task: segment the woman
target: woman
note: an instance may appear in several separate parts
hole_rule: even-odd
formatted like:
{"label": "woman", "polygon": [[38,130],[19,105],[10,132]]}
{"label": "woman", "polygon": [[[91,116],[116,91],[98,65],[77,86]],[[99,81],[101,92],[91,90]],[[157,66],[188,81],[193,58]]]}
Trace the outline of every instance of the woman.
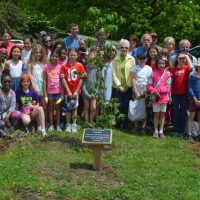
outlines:
{"label": "woman", "polygon": [[131,56],[128,53],[130,45],[128,40],[122,39],[121,38],[120,45],[120,51],[119,53],[113,61],[113,86],[116,90],[116,98],[118,99],[119,103],[119,108],[120,114],[124,114],[126,119],[122,120],[118,120],[117,123],[117,127],[119,128],[124,127],[122,128],[127,128],[128,126],[128,113],[129,99],[130,101],[132,95],[131,84],[131,70],[135,64],[135,59]]}
{"label": "woman", "polygon": [[7,127],[10,126],[10,121],[12,113],[15,111],[16,103],[16,97],[15,93],[11,88],[11,82],[12,84],[10,73],[9,75],[9,70],[4,70],[2,74],[1,80],[2,88],[0,88],[0,135],[2,136],[6,136],[8,132]]}

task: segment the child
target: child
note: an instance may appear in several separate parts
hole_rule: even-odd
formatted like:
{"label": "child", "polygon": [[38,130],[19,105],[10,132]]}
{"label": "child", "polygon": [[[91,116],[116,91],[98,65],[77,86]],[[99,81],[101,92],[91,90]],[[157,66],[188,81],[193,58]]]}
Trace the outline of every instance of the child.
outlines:
{"label": "child", "polygon": [[[158,138],[159,135],[162,140],[163,138],[164,140],[165,136],[163,132],[164,125],[165,115],[166,110],[168,101],[169,101],[169,96],[171,79],[170,74],[169,72],[165,70],[166,64],[166,60],[162,58],[159,58],[156,63],[156,68],[157,68],[153,73],[151,82],[148,87],[149,92],[152,94],[153,94],[153,100],[154,124],[154,132],[153,136],[154,138]],[[158,130],[158,125],[159,127],[159,133]]]}
{"label": "child", "polygon": [[62,47],[64,48],[60,48],[58,51],[59,57],[59,62],[58,60],[59,64],[65,65],[67,62],[68,61],[67,52],[66,48]]}
{"label": "child", "polygon": [[157,47],[155,46],[151,46],[153,47],[150,47],[147,53],[147,60],[146,64],[150,66],[151,66],[151,67],[153,71],[156,70],[156,62],[158,58],[159,54],[159,51]]}
{"label": "child", "polygon": [[18,46],[14,46],[11,50],[7,68],[10,70],[10,74],[12,78],[12,84],[11,88],[16,92],[18,87],[18,83],[21,75],[22,74],[23,64],[22,60],[21,59],[21,50]]}
{"label": "child", "polygon": [[[6,57],[7,53],[6,48],[1,46],[0,49],[0,79],[1,81],[1,76],[3,71],[6,67],[8,64],[7,59],[6,61]],[[1,86],[1,82],[0,84]]]}
{"label": "child", "polygon": [[27,36],[24,41],[24,50],[23,48],[21,57],[24,64],[24,67],[23,72],[26,73],[27,73],[27,66],[31,53],[33,41],[33,38],[28,36]]}
{"label": "child", "polygon": [[[96,83],[97,83],[96,76],[96,68],[94,65],[93,60],[95,59],[96,53],[95,51],[91,51],[88,55],[88,63],[86,66],[87,80],[84,81],[82,86],[82,90],[84,107],[84,118],[85,122],[93,122],[94,119],[96,114],[96,92],[98,91],[95,91],[97,86]],[[91,91],[92,89],[92,93]]]}
{"label": "child", "polygon": [[[192,64],[190,59],[189,56],[182,53],[177,54],[177,60],[175,63],[175,67],[170,69],[171,74],[172,78],[172,83],[171,90],[172,96],[173,116],[174,133],[173,135],[177,137],[183,137],[184,135],[186,120],[186,115],[187,117],[186,110],[187,97],[188,89],[188,81],[189,75],[192,70]],[[187,64],[184,63],[188,62],[187,63]]]}
{"label": "child", "polygon": [[[47,98],[48,98],[49,112],[49,118],[50,126],[48,130],[49,131],[53,131],[54,129],[53,123],[54,109],[54,105],[57,105],[55,106],[56,112],[56,129],[57,131],[61,131],[63,130],[59,127],[60,121],[61,99],[63,99],[62,93],[61,92],[61,88],[60,75],[61,65],[59,64],[58,63],[59,56],[58,51],[52,51],[51,59],[49,64],[45,65],[44,70],[44,97]],[[56,102],[60,101],[59,103]]]}
{"label": "child", "polygon": [[[145,98],[145,96],[144,96],[147,89],[147,86],[152,75],[152,68],[146,64],[147,59],[145,55],[138,55],[137,60],[138,58],[138,65],[132,68],[132,88],[134,95],[136,99]],[[142,131],[144,131],[145,125],[145,121],[143,121],[143,127]],[[138,128],[137,124],[136,122],[135,126],[136,130]]]}
{"label": "child", "polygon": [[196,112],[198,113],[199,123],[199,128],[200,126],[200,117],[199,113],[200,109],[200,57],[195,65],[196,71],[197,72],[190,76],[189,81],[189,89],[188,93],[190,98],[189,100],[189,104],[188,108],[190,113],[188,119],[188,140],[190,143],[194,143],[194,140],[192,136],[192,123],[194,119],[195,114]]}
{"label": "child", "polygon": [[[62,83],[65,90],[64,89],[65,96],[66,94],[65,101],[66,99],[68,105],[67,107],[66,120],[67,122],[66,127],[66,131],[69,132],[77,132],[76,118],[77,114],[78,100],[78,95],[79,95],[81,91],[80,89],[82,85],[82,80],[81,76],[84,74],[86,73],[84,68],[83,65],[77,62],[77,53],[75,49],[70,49],[68,55],[69,59],[67,64],[66,65],[62,65],[61,72],[60,74]],[[80,74],[76,73],[81,73],[81,75]],[[72,125],[71,123],[72,120]]]}
{"label": "child", "polygon": [[46,106],[45,100],[43,92],[44,70],[44,66],[47,62],[47,58],[46,57],[44,48],[39,44],[36,44],[33,48],[31,54],[28,64],[28,73],[30,77],[34,84],[34,87],[39,97],[40,104],[41,103],[45,113],[46,118],[45,118],[47,121]]}
{"label": "child", "polygon": [[45,130],[45,118],[43,109],[40,105],[39,107],[38,98],[38,96],[36,92],[33,87],[33,85],[31,79],[28,74],[22,74],[19,82],[19,86],[16,95],[16,104],[17,102],[16,108],[21,112],[21,116],[22,122],[25,126],[26,128],[31,121],[31,120],[35,118],[38,123],[38,130],[40,130],[42,134],[42,137],[46,137],[47,135],[46,131]]}

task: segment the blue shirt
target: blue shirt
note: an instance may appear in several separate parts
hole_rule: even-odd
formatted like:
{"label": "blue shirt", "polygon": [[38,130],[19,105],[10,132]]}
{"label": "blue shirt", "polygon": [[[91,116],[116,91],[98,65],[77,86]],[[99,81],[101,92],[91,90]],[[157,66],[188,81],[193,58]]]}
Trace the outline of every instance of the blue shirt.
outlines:
{"label": "blue shirt", "polygon": [[147,51],[144,50],[143,46],[141,46],[136,48],[135,48],[132,53],[132,56],[137,59],[138,55],[145,55],[146,57]]}
{"label": "blue shirt", "polygon": [[64,37],[64,42],[66,46],[67,51],[68,50],[72,48],[78,49],[79,48],[79,44],[78,43],[81,38],[79,35],[78,35],[76,39],[72,39],[72,38],[73,37],[69,36],[65,38]]}
{"label": "blue shirt", "polygon": [[189,97],[194,97],[194,96],[198,99],[196,100],[200,100],[200,78],[194,77],[196,76],[191,75],[189,79],[189,86],[188,91]]}

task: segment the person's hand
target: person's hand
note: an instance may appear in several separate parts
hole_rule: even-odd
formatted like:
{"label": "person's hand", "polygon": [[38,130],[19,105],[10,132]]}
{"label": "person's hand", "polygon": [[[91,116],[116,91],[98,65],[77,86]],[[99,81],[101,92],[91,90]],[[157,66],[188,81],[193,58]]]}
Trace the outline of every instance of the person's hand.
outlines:
{"label": "person's hand", "polygon": [[73,94],[74,99],[78,94],[78,91],[75,90],[75,91]]}
{"label": "person's hand", "polygon": [[68,91],[67,95],[68,95],[71,100],[73,97],[72,93],[70,92],[72,91]]}
{"label": "person's hand", "polygon": [[40,97],[44,96],[43,95],[40,91],[37,91],[37,95]]}
{"label": "person's hand", "polygon": [[61,94],[61,102],[64,98],[64,94]]}
{"label": "person's hand", "polygon": [[200,107],[200,101],[198,100],[196,100],[195,103],[196,106],[199,107]]}
{"label": "person's hand", "polygon": [[140,93],[136,92],[135,91],[135,95],[136,99],[139,99],[141,97]]}
{"label": "person's hand", "polygon": [[127,91],[124,87],[120,86],[119,88],[120,92],[125,93]]}

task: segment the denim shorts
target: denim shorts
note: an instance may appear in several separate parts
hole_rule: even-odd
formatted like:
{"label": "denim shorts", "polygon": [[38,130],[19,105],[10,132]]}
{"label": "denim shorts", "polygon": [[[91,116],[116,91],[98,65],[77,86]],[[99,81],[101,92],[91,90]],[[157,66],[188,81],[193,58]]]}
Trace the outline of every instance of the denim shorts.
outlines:
{"label": "denim shorts", "polygon": [[57,94],[48,94],[48,100],[57,100],[61,98],[61,94],[59,93]]}
{"label": "denim shorts", "polygon": [[194,100],[190,98],[188,102],[188,108],[189,112],[199,112],[200,111],[200,107],[197,107],[195,104]]}

